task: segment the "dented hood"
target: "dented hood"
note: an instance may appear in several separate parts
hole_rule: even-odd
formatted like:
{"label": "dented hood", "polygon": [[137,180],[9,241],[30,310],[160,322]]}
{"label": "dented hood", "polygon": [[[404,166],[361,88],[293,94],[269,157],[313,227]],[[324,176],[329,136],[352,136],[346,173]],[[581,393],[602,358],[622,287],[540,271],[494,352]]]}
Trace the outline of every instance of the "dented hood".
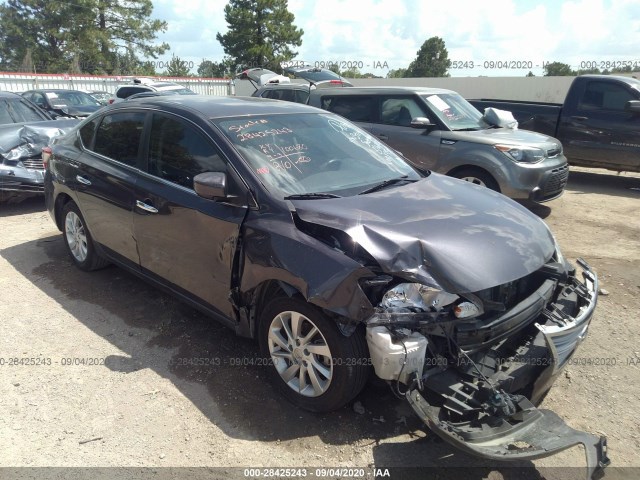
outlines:
{"label": "dented hood", "polygon": [[343,231],[375,258],[384,272],[410,280],[428,284],[434,281],[451,293],[474,292],[518,279],[540,268],[554,254],[555,242],[544,222],[523,207],[502,195],[479,186],[441,175],[433,173],[426,178],[414,183],[389,188],[375,193],[335,199],[307,200],[296,200],[292,202],[301,220]]}

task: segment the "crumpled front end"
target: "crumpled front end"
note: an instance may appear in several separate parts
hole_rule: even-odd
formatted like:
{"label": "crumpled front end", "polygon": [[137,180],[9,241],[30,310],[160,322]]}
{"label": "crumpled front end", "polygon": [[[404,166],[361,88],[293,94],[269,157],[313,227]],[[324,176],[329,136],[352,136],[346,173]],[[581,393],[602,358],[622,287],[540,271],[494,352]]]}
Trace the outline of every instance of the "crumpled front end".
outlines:
{"label": "crumpled front end", "polygon": [[558,253],[540,269],[521,279],[478,292],[451,294],[436,287],[407,283],[387,277],[388,283],[379,294],[380,301],[375,314],[367,321],[367,341],[376,373],[407,399],[418,416],[440,437],[468,453],[495,460],[531,460],[551,455],[579,444],[584,445],[587,459],[587,478],[609,463],[606,453],[606,439],[570,428],[553,412],[536,408],[586,335],[597,301],[598,282],[596,275],[583,260],[577,260],[583,272],[581,280]]}

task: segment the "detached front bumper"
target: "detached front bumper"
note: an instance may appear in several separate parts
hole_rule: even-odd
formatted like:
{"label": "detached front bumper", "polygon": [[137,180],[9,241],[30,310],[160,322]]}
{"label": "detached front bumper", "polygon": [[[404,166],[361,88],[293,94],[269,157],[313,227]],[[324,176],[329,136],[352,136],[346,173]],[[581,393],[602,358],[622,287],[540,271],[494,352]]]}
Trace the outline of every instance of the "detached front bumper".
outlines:
{"label": "detached front bumper", "polygon": [[580,444],[584,445],[587,463],[585,479],[590,480],[597,471],[609,465],[610,461],[607,455],[607,443],[605,436],[601,437],[570,428],[557,414],[549,410],[537,409],[525,399],[519,406],[523,408],[511,418],[507,425],[492,428],[488,427],[475,431],[468,425],[455,425],[440,419],[441,408],[430,405],[421,395],[416,388],[406,394],[407,399],[415,412],[433,432],[452,445],[470,454],[488,459],[502,461],[533,460],[546,457]]}
{"label": "detached front bumper", "polygon": [[[425,398],[431,398],[427,393],[432,392],[431,379],[427,378],[421,390],[415,382],[407,393],[406,398],[416,413],[432,431],[449,443],[468,453],[488,459],[505,461],[537,459],[551,455],[580,444],[585,448],[587,464],[586,479],[592,478],[594,473],[610,463],[606,451],[606,438],[573,429],[552,411],[536,408],[533,404],[551,385],[585,337],[597,303],[598,281],[597,276],[583,260],[579,258],[578,263],[582,269],[583,282],[571,276],[564,289],[567,295],[577,297],[578,310],[571,315],[564,311],[560,303],[549,303],[535,326],[539,331],[535,344],[547,347],[535,351],[545,351],[545,357],[535,356],[530,352],[524,351],[523,356],[527,364],[506,365],[503,370],[487,380],[493,385],[497,396],[509,399],[512,411],[508,414],[496,415],[487,411],[476,419],[463,421],[452,420],[446,405],[454,397],[448,396],[444,406],[430,404]],[[532,380],[530,399],[508,389],[523,375]],[[452,386],[452,390],[470,398],[474,387],[472,382],[465,386]],[[546,359],[546,368],[535,370],[535,364],[540,365],[540,358]],[[529,377],[532,371],[537,371],[535,379]],[[457,402],[465,396],[459,396]]]}

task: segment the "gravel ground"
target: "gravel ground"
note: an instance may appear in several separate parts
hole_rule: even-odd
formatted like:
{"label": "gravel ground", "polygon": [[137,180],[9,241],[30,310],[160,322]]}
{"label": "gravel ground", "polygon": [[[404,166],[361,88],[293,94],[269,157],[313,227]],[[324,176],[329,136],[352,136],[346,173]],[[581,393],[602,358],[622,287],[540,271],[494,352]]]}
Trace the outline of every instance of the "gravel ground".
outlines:
{"label": "gravel ground", "polygon": [[[92,471],[87,478],[162,478],[199,477],[246,476],[245,467],[308,467],[307,476],[347,478],[360,471],[316,472],[315,467],[336,467],[371,468],[416,467],[402,474],[414,473],[420,478],[516,479],[537,478],[584,478],[584,470],[560,468],[584,466],[584,451],[577,447],[550,458],[509,468],[469,457],[441,442],[416,419],[407,403],[394,397],[385,385],[370,384],[351,406],[323,416],[298,410],[282,399],[269,384],[263,367],[253,364],[258,357],[257,346],[115,266],[91,274],[78,271],[67,257],[62,240],[39,197],[13,205],[0,205],[0,443],[0,467],[130,467]],[[584,257],[598,272],[603,292],[587,339],[542,405],[556,412],[574,428],[607,435],[612,466],[638,468],[610,469],[605,478],[640,478],[640,422],[637,409],[640,404],[640,314],[640,176],[574,168],[566,194],[556,201],[530,208],[550,225],[568,258]],[[0,469],[1,478],[65,478],[65,474],[79,475],[83,470]],[[193,471],[164,469],[159,467],[217,467]],[[154,467],[138,471],[131,467]]]}

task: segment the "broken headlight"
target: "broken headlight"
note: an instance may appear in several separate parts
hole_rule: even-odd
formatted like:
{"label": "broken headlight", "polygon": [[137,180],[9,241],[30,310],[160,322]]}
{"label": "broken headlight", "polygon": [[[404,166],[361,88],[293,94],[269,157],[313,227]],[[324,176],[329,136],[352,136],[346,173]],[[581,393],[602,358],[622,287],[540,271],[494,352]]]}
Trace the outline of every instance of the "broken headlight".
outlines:
{"label": "broken headlight", "polygon": [[441,289],[415,283],[401,283],[392,288],[385,293],[380,304],[380,306],[390,313],[408,313],[412,312],[416,313],[421,312],[449,313],[458,318],[472,318],[482,313],[481,309],[475,304],[462,298],[458,295],[449,293]]}

